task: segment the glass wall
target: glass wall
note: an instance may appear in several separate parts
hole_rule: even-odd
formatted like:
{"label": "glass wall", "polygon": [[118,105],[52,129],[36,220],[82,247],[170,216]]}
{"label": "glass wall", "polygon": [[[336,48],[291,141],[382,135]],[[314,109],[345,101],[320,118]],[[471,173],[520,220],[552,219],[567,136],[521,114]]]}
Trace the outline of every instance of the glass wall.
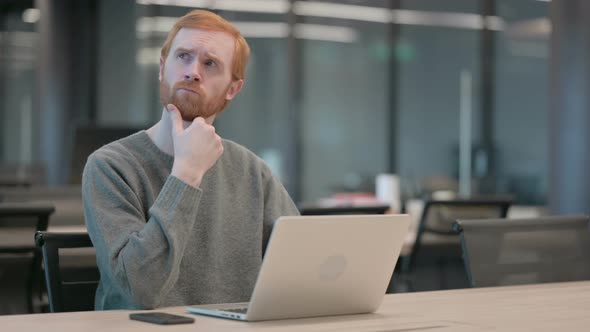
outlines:
{"label": "glass wall", "polygon": [[[401,13],[405,14],[405,19],[400,19],[400,30],[397,48],[399,69],[398,85],[399,139],[399,161],[398,168],[406,195],[410,197],[429,194],[437,190],[458,190],[458,177],[460,130],[460,104],[462,93],[467,94],[472,102],[467,106],[471,115],[470,128],[464,129],[469,131],[471,144],[476,144],[480,139],[479,119],[481,110],[479,106],[481,18],[478,13],[478,1],[450,0],[445,1],[429,0],[410,0],[402,2]],[[471,76],[471,83],[467,90],[461,91],[461,73]]]}
{"label": "glass wall", "polygon": [[[521,204],[543,204],[547,193],[548,153],[547,120],[549,2],[533,0],[494,0],[495,14],[484,18],[481,14],[483,0],[399,0],[293,1],[281,0],[227,1],[101,0],[96,2],[97,43],[87,42],[96,54],[95,75],[79,74],[75,80],[90,82],[88,96],[72,96],[74,105],[84,104],[73,99],[89,98],[92,110],[80,109],[78,118],[95,125],[148,128],[162,116],[158,93],[158,64],[160,48],[175,20],[194,8],[210,8],[237,25],[253,48],[244,90],[218,118],[216,125],[221,136],[244,145],[264,159],[299,201],[313,202],[340,192],[373,192],[375,175],[386,172],[399,173],[406,197],[415,197],[439,189],[458,190],[461,99],[470,101],[466,107],[470,114],[468,139],[475,150],[484,142],[482,71],[492,69],[491,97],[493,102],[491,130],[495,192],[514,194]],[[38,161],[39,131],[36,109],[38,36],[36,31],[39,12],[25,10],[34,6],[31,0],[3,7],[0,17],[0,159],[2,163],[32,164]],[[482,68],[483,26],[494,31],[491,40],[491,68]],[[461,75],[471,78],[469,86],[461,88]],[[296,19],[289,24],[290,9]]]}
{"label": "glass wall", "polygon": [[[389,76],[391,49],[389,45],[389,24],[379,21],[390,12],[385,1],[340,1],[324,8],[320,6],[302,20],[303,27],[316,30],[310,37],[302,40],[302,105],[301,109],[302,125],[302,200],[308,202],[328,197],[335,193],[355,191],[372,192],[375,175],[387,171],[390,154],[389,143],[389,90]],[[365,15],[346,15],[348,11]],[[300,7],[301,12],[307,8]]]}
{"label": "glass wall", "polygon": [[[461,0],[401,0],[394,9],[391,1],[296,1],[270,0],[245,2],[238,5],[232,1],[194,2],[195,7],[187,7],[187,2],[140,0],[135,7],[137,73],[130,104],[132,111],[122,120],[119,111],[113,121],[146,127],[157,121],[161,114],[158,96],[158,67],[159,51],[174,20],[194,8],[210,8],[239,26],[253,49],[244,90],[218,118],[216,125],[221,135],[244,145],[266,160],[292,193],[298,191],[297,201],[313,202],[340,192],[373,192],[376,174],[393,171],[400,175],[405,197],[417,197],[441,189],[458,190],[460,130],[469,132],[468,140],[475,152],[486,139],[491,139],[494,159],[483,172],[494,175],[494,192],[481,192],[475,177],[472,186],[472,194],[511,193],[522,203],[542,202],[546,186],[547,150],[545,133],[547,101],[537,96],[546,94],[548,68],[542,48],[547,46],[545,37],[523,37],[519,30],[530,29],[530,24],[520,24],[521,20],[547,19],[547,3],[533,0],[495,1],[496,15],[484,18],[481,14],[483,1]],[[483,137],[487,124],[482,121],[482,33],[484,26],[493,31],[492,46],[492,94],[494,102],[490,137]],[[467,106],[470,116],[468,129],[460,127],[461,98],[471,100]],[[289,53],[289,35],[296,39],[296,52]],[[290,8],[297,17],[293,26],[287,23]],[[469,87],[461,89],[461,75],[470,79]],[[299,77],[294,87],[288,83],[293,72]],[[530,122],[526,130],[518,130],[522,120]],[[477,163],[474,156],[472,175],[477,178]],[[543,144],[534,144],[532,140],[543,140]]]}
{"label": "glass wall", "polygon": [[496,60],[495,65],[495,83],[494,116],[495,140],[498,156],[498,191],[515,194],[521,204],[546,204],[547,197],[549,170],[549,136],[548,131],[549,97],[549,42],[550,36],[549,3],[541,1],[513,0],[497,0],[496,5],[497,14],[505,23],[505,29],[495,35]]}
{"label": "glass wall", "polygon": [[40,48],[39,35],[36,31],[36,23],[39,18],[39,11],[33,8],[33,1],[22,1],[4,5],[0,13],[0,185],[19,185],[43,182],[44,176],[43,167],[40,167],[38,152],[39,148],[39,121],[35,110],[37,85],[37,72],[38,56]]}
{"label": "glass wall", "polygon": [[35,30],[35,23],[38,18],[38,10],[31,9],[33,1],[22,1],[19,5],[7,6],[8,10],[0,12],[0,135],[1,139],[0,148],[0,161],[6,163],[31,165],[36,159],[35,151],[36,147],[35,120],[33,109],[36,87],[36,72],[37,56],[39,52],[39,42],[38,35]]}

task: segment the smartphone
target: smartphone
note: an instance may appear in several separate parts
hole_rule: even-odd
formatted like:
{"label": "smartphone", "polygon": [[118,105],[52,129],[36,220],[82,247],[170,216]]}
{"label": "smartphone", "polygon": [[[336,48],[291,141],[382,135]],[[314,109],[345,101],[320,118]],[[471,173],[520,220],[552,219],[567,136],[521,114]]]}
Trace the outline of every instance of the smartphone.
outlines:
{"label": "smartphone", "polygon": [[194,322],[194,318],[183,316],[175,315],[167,313],[161,312],[144,312],[142,313],[133,313],[129,315],[130,319],[135,320],[157,324],[163,325],[180,324],[189,324]]}

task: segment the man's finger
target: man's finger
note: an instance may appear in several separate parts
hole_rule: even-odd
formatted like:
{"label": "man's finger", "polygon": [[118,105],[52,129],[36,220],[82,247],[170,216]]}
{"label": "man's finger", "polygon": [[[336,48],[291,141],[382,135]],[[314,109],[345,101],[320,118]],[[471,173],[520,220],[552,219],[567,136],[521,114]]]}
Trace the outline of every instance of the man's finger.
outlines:
{"label": "man's finger", "polygon": [[214,114],[206,118],[204,118],[204,119],[207,124],[212,125],[215,118],[216,118],[216,114]]}
{"label": "man's finger", "polygon": [[176,107],[176,106],[172,104],[167,104],[167,108],[170,114],[172,129],[172,131],[178,134],[180,134],[183,130],[183,124],[181,116],[179,111]]}

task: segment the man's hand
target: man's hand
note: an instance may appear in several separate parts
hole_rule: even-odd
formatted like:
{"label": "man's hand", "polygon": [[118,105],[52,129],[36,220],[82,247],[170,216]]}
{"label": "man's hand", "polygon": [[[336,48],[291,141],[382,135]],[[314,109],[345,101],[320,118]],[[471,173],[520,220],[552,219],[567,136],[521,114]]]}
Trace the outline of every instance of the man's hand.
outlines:
{"label": "man's hand", "polygon": [[183,123],[179,110],[173,105],[169,104],[167,108],[170,114],[171,122],[171,131],[174,149],[174,161],[171,174],[172,175],[195,187],[199,187],[203,176],[215,163],[219,159],[223,152],[223,147],[221,139],[215,132],[215,128],[211,124],[214,116],[206,119],[198,117],[184,130]]}

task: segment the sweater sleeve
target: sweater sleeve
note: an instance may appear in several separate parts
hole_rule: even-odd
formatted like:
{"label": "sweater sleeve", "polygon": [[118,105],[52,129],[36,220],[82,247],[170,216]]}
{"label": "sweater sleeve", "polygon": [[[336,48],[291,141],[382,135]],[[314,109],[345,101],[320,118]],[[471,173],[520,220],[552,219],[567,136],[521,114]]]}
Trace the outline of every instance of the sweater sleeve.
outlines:
{"label": "sweater sleeve", "polygon": [[146,216],[137,195],[128,184],[119,165],[107,156],[94,154],[88,159],[83,175],[82,189],[85,218],[89,234],[96,249],[97,261],[103,280],[113,283],[108,287],[115,287],[139,308],[156,308],[178,280],[181,260],[195,222],[202,190],[190,186],[173,176],[169,176]]}
{"label": "sweater sleeve", "polygon": [[264,253],[270,237],[274,223],[279,216],[292,216],[300,214],[298,209],[288,193],[281,183],[272,173],[269,168],[265,166],[262,171],[262,178],[264,190],[264,217],[263,252]]}

